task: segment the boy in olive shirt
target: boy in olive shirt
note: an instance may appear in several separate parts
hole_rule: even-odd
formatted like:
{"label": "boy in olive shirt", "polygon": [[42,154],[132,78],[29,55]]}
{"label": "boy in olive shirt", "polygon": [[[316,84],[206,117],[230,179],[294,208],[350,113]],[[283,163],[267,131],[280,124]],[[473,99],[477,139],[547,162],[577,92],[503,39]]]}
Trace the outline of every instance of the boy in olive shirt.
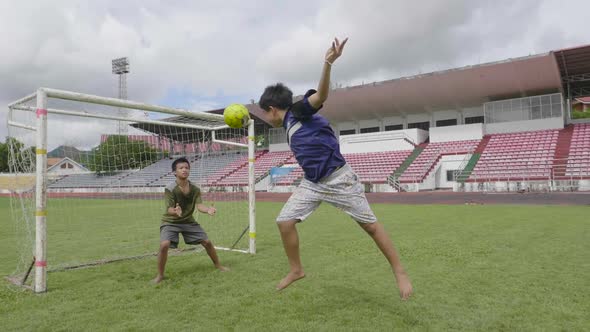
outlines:
{"label": "boy in olive shirt", "polygon": [[193,245],[200,244],[204,247],[207,253],[213,262],[214,266],[221,271],[228,271],[229,269],[221,265],[214,246],[203,229],[196,221],[193,216],[195,208],[202,213],[206,213],[211,216],[215,215],[216,211],[215,207],[209,207],[202,204],[202,199],[200,189],[188,180],[190,169],[190,163],[186,158],[182,157],[175,160],[172,165],[172,169],[177,177],[175,181],[166,186],[165,191],[165,195],[166,211],[162,218],[162,223],[160,227],[160,249],[158,255],[158,275],[153,281],[155,284],[161,282],[164,278],[164,274],[169,248],[177,248],[179,240],[179,233],[182,233],[185,243]]}

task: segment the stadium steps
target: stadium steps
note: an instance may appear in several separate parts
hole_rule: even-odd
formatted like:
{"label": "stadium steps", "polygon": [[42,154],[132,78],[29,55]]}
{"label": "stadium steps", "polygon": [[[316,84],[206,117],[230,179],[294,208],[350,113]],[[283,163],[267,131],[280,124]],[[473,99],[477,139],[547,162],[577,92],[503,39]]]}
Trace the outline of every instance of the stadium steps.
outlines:
{"label": "stadium steps", "polygon": [[[269,175],[272,168],[275,167],[282,167],[292,156],[291,152],[272,152],[266,151],[258,155],[255,162],[255,183],[258,183]],[[224,177],[218,184],[231,185],[235,184],[238,185],[243,185],[247,184],[248,176],[248,163],[242,165],[232,173],[233,181],[231,184],[229,181],[229,176]],[[225,182],[224,179],[228,179]]]}
{"label": "stadium steps", "polygon": [[[217,182],[220,182],[227,178],[231,176],[235,173],[244,168],[247,168],[249,162],[247,158],[246,158],[245,162],[244,162],[239,166],[235,168],[228,173],[227,173],[218,180]],[[263,151],[260,155],[254,157],[256,159],[267,153],[267,151]]]}
{"label": "stadium steps", "polygon": [[[265,178],[270,175],[271,170],[269,168],[269,170],[264,173],[263,173],[255,178],[255,184],[256,184],[261,181]],[[270,168],[275,167],[281,167],[285,165],[285,162],[290,158],[285,158],[284,160],[273,166]],[[246,164],[237,169],[233,172],[231,173],[233,174],[239,170],[248,168],[248,164]]]}
{"label": "stadium steps", "polygon": [[483,137],[483,138],[480,142],[476,148],[474,152],[481,155],[491,138],[491,135],[487,135]]}
{"label": "stadium steps", "polygon": [[271,169],[274,167],[281,167],[285,165],[288,160],[292,157],[292,154],[284,158],[279,160],[279,162],[273,166],[267,171],[261,175],[254,179],[256,184],[265,178],[270,175]]}
{"label": "stadium steps", "polygon": [[125,173],[123,174],[116,179],[118,181],[120,181],[128,177],[132,174],[134,173]]}
{"label": "stadium steps", "polygon": [[169,172],[164,174],[151,180],[148,180],[146,184],[148,186],[155,186],[153,185],[162,179],[172,174],[173,172],[171,171]]}
{"label": "stadium steps", "polygon": [[442,157],[448,155],[471,154],[482,140],[478,139],[476,140],[465,140],[457,141],[437,142],[424,144],[425,148],[399,178],[400,182],[405,183],[420,183],[430,175],[439,163]]}
{"label": "stadium steps", "polygon": [[[225,174],[214,181],[216,184],[231,176],[235,173],[243,169],[248,167],[248,159],[246,158],[244,162],[243,162],[238,166],[234,168],[229,172],[225,173]],[[257,159],[270,152],[266,150],[262,151],[259,152],[261,153],[256,152],[255,155],[255,159]],[[255,183],[257,182],[256,180]]]}
{"label": "stadium steps", "polygon": [[418,145],[413,151],[396,170],[392,173],[393,177],[397,178],[402,175],[405,171],[413,162],[420,154],[423,151],[427,144],[421,143],[423,144]]}
{"label": "stadium steps", "polygon": [[463,183],[468,179],[476,165],[481,156],[481,154],[476,152],[472,156],[465,167],[458,176],[456,180],[460,183]]}
{"label": "stadium steps", "polygon": [[554,176],[565,176],[567,161],[569,154],[574,129],[574,125],[568,125],[567,127],[559,131],[555,152],[552,169]]}
{"label": "stadium steps", "polygon": [[457,179],[456,178],[457,182],[464,183],[468,179],[480,158],[482,153],[490,140],[492,136],[488,135],[483,137],[483,138],[475,149],[474,153],[463,170],[461,172]]}

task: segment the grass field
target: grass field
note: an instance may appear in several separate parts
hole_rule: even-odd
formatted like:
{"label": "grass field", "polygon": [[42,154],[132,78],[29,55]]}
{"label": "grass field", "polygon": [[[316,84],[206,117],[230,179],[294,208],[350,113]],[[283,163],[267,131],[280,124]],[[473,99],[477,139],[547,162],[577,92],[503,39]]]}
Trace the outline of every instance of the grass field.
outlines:
{"label": "grass field", "polygon": [[[0,290],[0,328],[4,331],[55,330],[182,330],[301,331],[482,330],[554,331],[587,330],[590,325],[590,208],[554,206],[427,206],[373,205],[375,212],[393,238],[417,292],[409,302],[400,302],[389,267],[369,238],[347,217],[329,206],[323,206],[307,221],[299,227],[302,257],[307,277],[279,294],[274,289],[275,284],[287,271],[287,264],[274,221],[282,203],[258,203],[257,208],[258,254],[253,256],[220,251],[222,262],[233,269],[228,274],[215,271],[204,253],[191,253],[170,257],[167,268],[168,280],[157,286],[148,283],[155,275],[156,257],[109,264],[92,268],[49,273],[47,294],[37,295],[18,289],[3,280]],[[14,271],[17,257],[13,223],[9,219],[9,200],[0,197],[0,273],[4,276]],[[93,251],[110,250],[101,237],[100,223],[81,243],[62,240],[65,232],[51,233],[58,227],[49,221],[50,247],[58,246],[72,255]],[[86,200],[84,209],[104,202]]]}

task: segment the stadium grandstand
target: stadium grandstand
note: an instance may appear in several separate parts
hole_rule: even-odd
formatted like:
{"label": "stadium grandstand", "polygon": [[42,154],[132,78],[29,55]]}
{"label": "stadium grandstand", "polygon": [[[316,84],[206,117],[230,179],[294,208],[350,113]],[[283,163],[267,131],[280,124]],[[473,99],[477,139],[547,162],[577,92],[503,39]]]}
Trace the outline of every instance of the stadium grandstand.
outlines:
{"label": "stadium grandstand", "polygon": [[[341,150],[347,161],[357,173],[367,192],[390,192],[447,189],[462,191],[589,191],[590,185],[590,119],[575,119],[574,112],[590,112],[587,106],[590,94],[590,45],[517,58],[332,90],[328,101],[321,112],[331,123],[341,142]],[[117,187],[139,187],[160,189],[174,178],[169,166],[176,156],[188,156],[195,165],[191,178],[197,178],[206,187],[236,191],[244,190],[247,183],[248,157],[212,142],[207,132],[191,134],[204,138],[198,143],[186,141],[187,133],[169,130],[166,126],[149,126],[139,123],[131,125],[146,135],[130,135],[128,140],[145,142],[155,149],[164,153],[159,161],[139,169],[121,171],[107,176],[97,176],[89,172],[62,174],[51,182],[49,189],[100,188],[106,183],[117,183]],[[291,192],[302,179],[303,173],[290,151],[283,128],[271,128],[264,120],[263,111],[253,102],[247,106],[256,124],[257,146],[255,172],[256,191]],[[190,118],[179,116],[165,120],[178,123],[192,122]],[[208,152],[208,159],[200,161],[199,154]],[[220,114],[224,111],[218,108],[209,112]]]}

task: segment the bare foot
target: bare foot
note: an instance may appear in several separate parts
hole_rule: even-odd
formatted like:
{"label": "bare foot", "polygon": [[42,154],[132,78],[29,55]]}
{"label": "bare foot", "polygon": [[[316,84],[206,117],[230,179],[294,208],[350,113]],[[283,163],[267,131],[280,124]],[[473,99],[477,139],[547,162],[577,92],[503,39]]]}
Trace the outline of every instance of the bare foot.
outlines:
{"label": "bare foot", "polygon": [[163,280],[164,280],[164,276],[161,276],[159,275],[151,281],[153,282],[151,283],[158,284]]}
{"label": "bare foot", "polygon": [[301,272],[289,272],[286,277],[282,279],[279,283],[276,288],[279,291],[284,289],[294,282],[305,277],[305,275],[303,271],[299,271]]}
{"label": "bare foot", "polygon": [[396,279],[399,290],[400,296],[402,300],[406,300],[410,297],[413,292],[413,288],[406,272],[399,272],[395,274]]}
{"label": "bare foot", "polygon": [[222,272],[227,272],[231,270],[227,267],[223,266],[219,265],[221,266],[216,266],[217,269]]}

